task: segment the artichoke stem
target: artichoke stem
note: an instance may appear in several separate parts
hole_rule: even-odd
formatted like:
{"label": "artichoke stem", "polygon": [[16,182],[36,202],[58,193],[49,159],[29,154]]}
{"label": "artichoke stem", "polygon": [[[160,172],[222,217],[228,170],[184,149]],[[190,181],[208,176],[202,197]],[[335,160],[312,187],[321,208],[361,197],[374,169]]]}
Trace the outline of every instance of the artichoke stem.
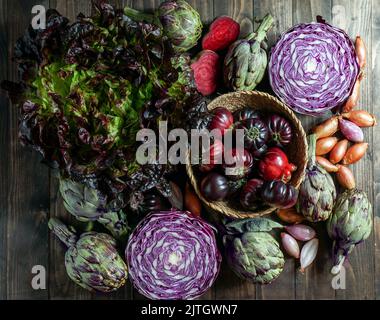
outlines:
{"label": "artichoke stem", "polygon": [[155,16],[151,14],[147,14],[131,8],[129,7],[125,7],[124,10],[124,15],[137,22],[145,21],[146,22],[151,23],[155,22]]}
{"label": "artichoke stem", "polygon": [[260,25],[256,31],[248,36],[246,40],[250,40],[254,39],[259,42],[262,42],[265,38],[267,33],[273,25],[274,21],[273,17],[269,14],[267,14],[263,19]]}
{"label": "artichoke stem", "polygon": [[74,246],[77,241],[77,237],[73,231],[76,231],[72,227],[72,231],[64,224],[59,220],[55,218],[51,218],[48,223],[48,226],[51,231],[68,247]]}
{"label": "artichoke stem", "polygon": [[314,134],[312,134],[308,136],[308,151],[309,165],[313,166],[314,165],[316,164],[316,158],[315,154],[316,150],[316,135]]}

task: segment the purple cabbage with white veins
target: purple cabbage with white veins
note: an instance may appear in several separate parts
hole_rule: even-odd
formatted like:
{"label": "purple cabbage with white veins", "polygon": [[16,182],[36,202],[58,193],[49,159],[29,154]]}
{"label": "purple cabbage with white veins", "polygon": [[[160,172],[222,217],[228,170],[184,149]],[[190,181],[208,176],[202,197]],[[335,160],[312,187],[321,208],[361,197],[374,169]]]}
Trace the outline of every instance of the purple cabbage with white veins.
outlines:
{"label": "purple cabbage with white veins", "polygon": [[219,272],[221,260],[221,256],[218,250],[213,228],[204,221],[188,212],[176,211],[164,211],[150,214],[139,224],[130,237],[126,250],[126,257],[130,272],[130,278],[135,288],[142,294],[151,299],[180,300],[193,299],[205,293],[213,284]]}
{"label": "purple cabbage with white veins", "polygon": [[303,114],[316,116],[334,108],[343,105],[351,94],[359,73],[359,66],[353,43],[344,31],[328,24],[319,17],[319,22],[296,25],[283,34],[272,50],[269,65],[269,71],[270,83],[275,94],[295,111]]}

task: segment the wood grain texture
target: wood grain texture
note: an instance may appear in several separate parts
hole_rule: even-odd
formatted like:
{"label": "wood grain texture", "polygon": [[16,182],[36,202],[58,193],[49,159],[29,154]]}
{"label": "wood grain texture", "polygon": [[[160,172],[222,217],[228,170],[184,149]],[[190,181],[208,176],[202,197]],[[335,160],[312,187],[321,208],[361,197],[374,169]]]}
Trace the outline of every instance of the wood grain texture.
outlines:
{"label": "wood grain texture", "polygon": [[[7,154],[3,155],[2,165],[6,166],[9,173],[7,184],[8,191],[6,200],[7,220],[7,299],[38,299],[47,298],[47,290],[33,290],[31,282],[33,276],[31,272],[34,265],[41,265],[48,269],[48,254],[46,226],[49,200],[49,180],[48,169],[39,163],[39,157],[29,149],[22,148],[18,140],[18,108],[14,105],[10,105],[8,112],[8,147]],[[9,17],[6,28],[8,36],[8,58],[6,62],[10,67],[8,74],[8,79],[16,80],[18,78],[15,66],[10,60],[15,42],[31,21],[31,7],[37,3],[33,1],[12,1],[8,0],[5,15],[13,11],[19,14]],[[38,4],[48,5],[46,1],[39,1]]]}
{"label": "wood grain texture", "polygon": [[[373,171],[373,176],[374,182],[373,186],[374,198],[374,213],[375,217],[374,224],[375,250],[375,293],[376,299],[380,300],[380,153],[378,147],[378,142],[380,139],[380,127],[378,126],[373,129],[373,141],[376,145],[372,145],[373,151],[372,163]],[[372,64],[370,69],[367,68],[367,73],[372,75],[372,110],[378,119],[380,119],[380,102],[379,98],[380,94],[380,88],[378,84],[380,80],[380,0],[372,0],[372,49],[372,58],[371,60]]]}
{"label": "wood grain texture", "polygon": [[[372,79],[373,73],[367,71],[372,69],[372,1],[366,0],[345,1],[341,0],[332,0],[333,23],[336,25],[345,29],[352,39],[360,34],[367,46],[367,54],[368,56],[366,76],[361,83],[361,95],[357,109],[364,109],[373,112],[372,97]],[[372,299],[375,297],[374,242],[374,232],[369,239],[357,247],[350,256],[349,262],[346,266],[346,290],[336,290],[337,299]],[[371,147],[365,158],[352,167],[357,181],[358,188],[364,190],[368,195],[369,199],[373,204],[374,194],[373,149],[375,147],[373,143],[373,129],[364,129],[365,139]]]}
{"label": "wood grain texture", "polygon": [[[11,136],[9,130],[10,120],[10,110],[8,100],[6,96],[2,94],[0,97],[0,110],[1,114],[0,119],[0,148],[1,152],[0,175],[1,179],[0,180],[0,300],[7,299],[7,224],[8,212],[7,201],[9,193],[9,187],[8,182],[10,178],[9,173],[9,164],[10,144]],[[9,40],[7,32],[0,32],[0,59],[1,63],[0,72],[0,79],[4,79],[8,77],[8,56],[8,46]],[[7,1],[2,0],[0,3],[0,30],[7,30],[8,28]]]}

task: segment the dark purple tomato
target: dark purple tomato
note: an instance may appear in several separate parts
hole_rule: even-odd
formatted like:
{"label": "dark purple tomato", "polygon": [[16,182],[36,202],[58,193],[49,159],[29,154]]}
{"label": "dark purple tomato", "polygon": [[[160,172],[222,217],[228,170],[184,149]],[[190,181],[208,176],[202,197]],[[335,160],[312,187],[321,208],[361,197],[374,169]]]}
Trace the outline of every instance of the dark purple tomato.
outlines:
{"label": "dark purple tomato", "polygon": [[256,111],[248,107],[245,108],[238,111],[237,111],[233,114],[235,123],[236,123],[247,120],[248,119],[260,119],[260,114]]}
{"label": "dark purple tomato", "polygon": [[269,181],[264,183],[261,193],[261,197],[264,202],[273,207],[284,209],[292,207],[296,204],[298,196],[298,190],[293,187],[293,186],[289,184],[285,184],[284,182],[280,181]]}
{"label": "dark purple tomato", "polygon": [[265,143],[261,148],[257,149],[252,149],[250,150],[252,155],[254,159],[254,160],[258,160],[262,158],[266,153],[268,151],[268,147]]}
{"label": "dark purple tomato", "polygon": [[251,150],[257,150],[263,147],[267,143],[269,136],[268,127],[264,122],[259,119],[247,119],[236,126],[236,129],[244,129],[244,147]]}
{"label": "dark purple tomato", "polygon": [[251,210],[255,210],[258,206],[258,202],[260,199],[261,189],[264,183],[262,180],[258,179],[252,179],[247,182],[247,183],[243,188],[240,194],[240,202],[242,206],[246,209]]}
{"label": "dark purple tomato", "polygon": [[216,129],[220,129],[222,134],[223,134],[233,126],[234,121],[232,113],[228,110],[224,108],[220,107],[213,110],[213,116],[210,123],[209,128],[211,130]]}
{"label": "dark purple tomato", "polygon": [[269,132],[269,142],[273,145],[283,147],[287,145],[291,142],[292,136],[292,127],[288,120],[278,115],[273,115],[268,118],[268,119],[267,123]]}
{"label": "dark purple tomato", "polygon": [[142,213],[149,213],[153,211],[167,210],[169,207],[166,200],[160,195],[155,192],[148,192],[144,194],[144,198],[138,210]]}
{"label": "dark purple tomato", "polygon": [[224,200],[227,196],[229,192],[229,187],[227,178],[220,174],[212,172],[205,176],[201,182],[200,189],[202,194],[207,200],[212,201],[220,201]]}
{"label": "dark purple tomato", "polygon": [[[199,166],[199,170],[202,172],[207,172],[211,171],[217,164],[222,164],[221,163],[223,159],[223,148],[224,150],[223,143],[219,140],[215,140],[213,144],[211,145],[208,153],[206,152],[203,153],[200,165]],[[220,158],[220,163],[218,163],[218,162]],[[209,159],[205,158],[209,157]]]}
{"label": "dark purple tomato", "polygon": [[[249,175],[254,163],[253,158],[251,154],[248,150],[244,149],[239,149],[233,148],[230,155],[232,158],[230,163],[223,162],[223,166],[224,170],[227,177],[232,180],[238,180],[248,175]],[[240,167],[239,164],[243,164]],[[227,155],[225,153],[225,158]]]}

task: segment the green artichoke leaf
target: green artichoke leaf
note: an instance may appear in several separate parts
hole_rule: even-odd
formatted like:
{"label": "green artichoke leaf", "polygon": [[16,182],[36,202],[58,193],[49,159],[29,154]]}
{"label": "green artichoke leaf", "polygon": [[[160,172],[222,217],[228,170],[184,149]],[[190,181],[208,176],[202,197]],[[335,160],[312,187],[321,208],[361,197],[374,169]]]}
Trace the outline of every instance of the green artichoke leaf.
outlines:
{"label": "green artichoke leaf", "polygon": [[251,218],[240,220],[235,220],[226,224],[225,226],[228,232],[234,234],[234,233],[257,232],[269,232],[275,229],[281,229],[285,226],[279,223],[267,218],[263,218],[259,217],[260,218]]}

